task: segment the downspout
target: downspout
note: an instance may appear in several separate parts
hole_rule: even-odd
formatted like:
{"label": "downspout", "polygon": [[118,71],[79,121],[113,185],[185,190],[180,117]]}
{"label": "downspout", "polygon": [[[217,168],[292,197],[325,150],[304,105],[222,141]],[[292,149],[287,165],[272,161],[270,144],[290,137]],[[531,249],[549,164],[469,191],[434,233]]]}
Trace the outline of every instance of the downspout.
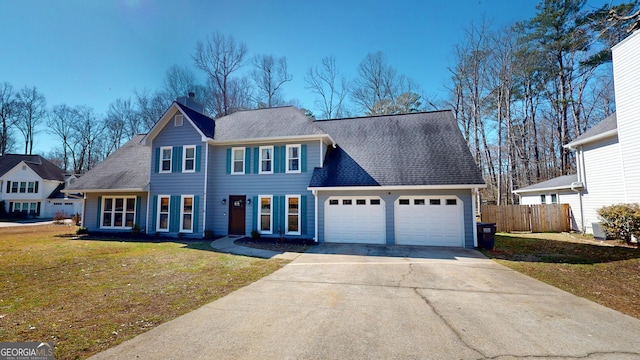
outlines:
{"label": "downspout", "polygon": [[150,191],[150,187],[149,185],[149,189],[147,192],[146,211],[145,234],[149,234],[149,229],[150,201],[151,200],[150,197],[151,192]]}
{"label": "downspout", "polygon": [[314,216],[314,238],[313,238],[315,242],[319,242],[318,235],[318,195],[317,190],[312,190],[312,194],[314,195],[314,201],[315,205]]}
{"label": "downspout", "polygon": [[204,179],[203,200],[203,218],[202,222],[203,232],[203,238],[205,235],[207,220],[207,199],[208,177],[208,153],[209,143],[205,141],[205,165],[204,172],[205,170]]}
{"label": "downspout", "polygon": [[471,189],[472,201],[472,226],[473,240],[474,248],[478,247],[477,236],[477,226],[476,222],[477,218],[476,213],[476,202],[478,198],[479,200],[479,192],[477,188],[473,188]]}
{"label": "downspout", "polygon": [[86,200],[86,193],[84,193],[82,205],[82,211],[81,226],[85,228],[86,228],[85,223],[84,225],[85,218]]}

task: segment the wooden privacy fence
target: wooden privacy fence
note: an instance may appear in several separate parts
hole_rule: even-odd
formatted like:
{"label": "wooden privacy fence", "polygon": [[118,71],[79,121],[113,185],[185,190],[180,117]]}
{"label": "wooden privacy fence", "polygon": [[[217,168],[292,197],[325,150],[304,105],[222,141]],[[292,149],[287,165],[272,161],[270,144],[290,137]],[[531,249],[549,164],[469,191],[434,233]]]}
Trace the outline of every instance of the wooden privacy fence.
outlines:
{"label": "wooden privacy fence", "polygon": [[566,232],[570,231],[571,217],[569,204],[543,204],[541,205],[483,205],[481,208],[481,221],[484,222],[496,223],[498,232],[527,231],[536,232]]}

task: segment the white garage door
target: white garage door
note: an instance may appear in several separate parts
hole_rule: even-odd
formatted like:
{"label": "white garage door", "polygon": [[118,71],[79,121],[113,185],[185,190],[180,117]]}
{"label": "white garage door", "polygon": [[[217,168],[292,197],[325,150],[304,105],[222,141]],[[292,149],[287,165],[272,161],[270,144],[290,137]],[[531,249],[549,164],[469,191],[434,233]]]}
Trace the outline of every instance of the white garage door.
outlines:
{"label": "white garage door", "polygon": [[325,242],[382,244],[386,244],[385,206],[384,201],[377,197],[331,197],[325,203]]}
{"label": "white garage door", "polygon": [[409,245],[448,246],[463,246],[464,229],[463,222],[463,204],[457,197],[400,197],[395,204],[395,218],[396,244]]}

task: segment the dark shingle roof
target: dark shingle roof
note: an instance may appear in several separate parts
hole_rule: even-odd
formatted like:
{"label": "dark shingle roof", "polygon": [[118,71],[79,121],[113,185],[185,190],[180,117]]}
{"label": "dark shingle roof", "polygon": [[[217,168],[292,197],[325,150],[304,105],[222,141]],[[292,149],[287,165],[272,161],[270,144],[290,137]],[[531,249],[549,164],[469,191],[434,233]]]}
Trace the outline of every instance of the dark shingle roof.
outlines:
{"label": "dark shingle roof", "polygon": [[201,113],[190,108],[177,102],[174,102],[187,117],[192,120],[192,121],[205,136],[210,138],[214,138],[214,132],[215,124],[214,120]]}
{"label": "dark shingle roof", "polygon": [[571,184],[577,181],[577,176],[578,175],[574,174],[567,175],[561,176],[532,185],[518,189],[513,191],[514,193],[527,192],[532,192],[540,190],[564,189],[571,188]]}
{"label": "dark shingle roof", "polygon": [[379,186],[380,184],[372,177],[341,148],[338,145],[335,149],[330,146],[325,159],[325,166],[322,168],[315,168],[309,187],[323,187],[346,186]]}
{"label": "dark shingle roof", "polygon": [[71,185],[67,187],[66,191],[86,191],[106,189],[117,190],[124,190],[147,189],[149,181],[151,154],[150,147],[139,144],[145,135],[137,135],[128,142],[77,180]]}
{"label": "dark shingle roof", "polygon": [[[309,186],[316,187],[343,186],[364,186],[379,185],[383,186],[406,185],[484,185],[482,176],[457,125],[456,119],[451,111],[435,111],[431,112],[319,121],[315,124],[330,135],[339,146],[337,155],[328,154],[325,163],[325,169],[315,169]],[[363,171],[350,171],[354,168],[352,162]]]}
{"label": "dark shingle roof", "polygon": [[312,135],[324,135],[323,131],[321,130],[299,110],[292,106],[281,107],[255,110],[241,111],[219,118],[215,120],[215,140],[223,141],[234,140],[247,140],[263,138],[303,136]]}
{"label": "dark shingle roof", "polygon": [[617,117],[615,112],[606,118],[602,120],[597,124],[584,133],[577,137],[572,141],[568,144],[579,142],[592,137],[612,130],[617,129]]}
{"label": "dark shingle roof", "polygon": [[64,171],[46,159],[39,155],[30,155],[6,154],[4,156],[0,156],[0,176],[2,176],[12,169],[22,161],[41,177],[43,179],[49,180],[64,181],[65,179],[65,175]]}

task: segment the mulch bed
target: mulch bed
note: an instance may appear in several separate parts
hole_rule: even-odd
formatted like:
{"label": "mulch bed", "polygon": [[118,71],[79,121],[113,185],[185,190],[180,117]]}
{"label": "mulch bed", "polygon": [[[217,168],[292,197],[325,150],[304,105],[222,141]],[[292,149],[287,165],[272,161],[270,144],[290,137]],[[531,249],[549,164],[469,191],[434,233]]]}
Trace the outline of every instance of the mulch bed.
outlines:
{"label": "mulch bed", "polygon": [[310,247],[316,244],[312,239],[288,239],[280,240],[282,239],[263,238],[255,239],[246,237],[233,241],[238,245],[254,248],[282,252],[305,252]]}

